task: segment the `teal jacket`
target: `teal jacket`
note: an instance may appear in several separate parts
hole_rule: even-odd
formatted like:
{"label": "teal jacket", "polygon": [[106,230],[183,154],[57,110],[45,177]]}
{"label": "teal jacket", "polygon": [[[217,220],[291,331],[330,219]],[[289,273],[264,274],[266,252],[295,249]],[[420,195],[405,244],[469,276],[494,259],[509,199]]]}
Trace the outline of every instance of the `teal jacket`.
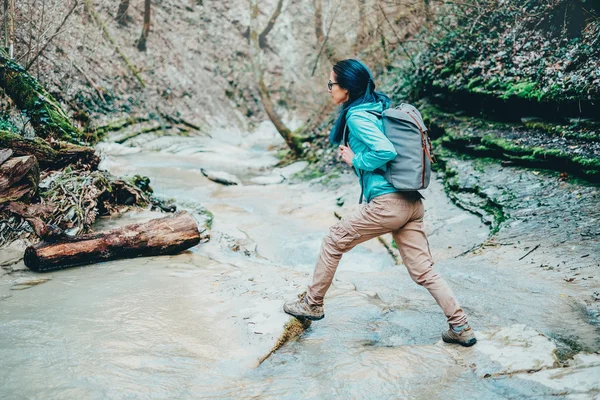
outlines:
{"label": "teal jacket", "polygon": [[393,160],[397,154],[393,145],[383,133],[383,127],[381,119],[367,111],[383,112],[383,105],[379,102],[360,104],[349,109],[346,116],[346,121],[349,133],[348,138],[350,148],[354,152],[353,165],[359,177],[364,196],[367,202],[378,196],[398,191],[380,174],[385,170],[387,162]]}

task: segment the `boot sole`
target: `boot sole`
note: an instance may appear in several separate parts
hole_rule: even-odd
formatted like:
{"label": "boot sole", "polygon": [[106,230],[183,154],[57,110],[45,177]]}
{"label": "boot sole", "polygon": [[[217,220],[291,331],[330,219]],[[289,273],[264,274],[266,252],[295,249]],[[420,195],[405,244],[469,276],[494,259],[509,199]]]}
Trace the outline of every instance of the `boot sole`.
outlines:
{"label": "boot sole", "polygon": [[442,338],[442,339],[445,343],[458,344],[464,347],[470,347],[476,344],[477,340],[476,338],[473,338],[466,342],[460,341],[455,339],[451,339],[443,337]]}
{"label": "boot sole", "polygon": [[313,321],[317,321],[322,319],[326,316],[324,314],[320,316],[312,316],[302,315],[298,315],[285,311],[287,314],[292,316],[298,319],[304,319]]}

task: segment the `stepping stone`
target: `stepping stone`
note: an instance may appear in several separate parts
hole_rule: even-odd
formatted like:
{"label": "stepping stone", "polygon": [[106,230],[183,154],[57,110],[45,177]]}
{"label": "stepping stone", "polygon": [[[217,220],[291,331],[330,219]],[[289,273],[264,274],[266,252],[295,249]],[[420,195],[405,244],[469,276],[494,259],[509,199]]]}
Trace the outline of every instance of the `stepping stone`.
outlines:
{"label": "stepping stone", "polygon": [[481,377],[498,376],[533,371],[555,367],[559,364],[555,354],[557,346],[547,337],[541,333],[525,325],[518,324],[486,331],[475,331],[478,343],[467,351],[459,346],[447,346],[448,350],[458,359],[463,361],[464,365],[473,365],[477,375]]}
{"label": "stepping stone", "polygon": [[215,182],[226,185],[241,185],[240,179],[233,175],[229,173],[222,171],[213,171],[201,169],[202,174],[205,175],[209,179]]}

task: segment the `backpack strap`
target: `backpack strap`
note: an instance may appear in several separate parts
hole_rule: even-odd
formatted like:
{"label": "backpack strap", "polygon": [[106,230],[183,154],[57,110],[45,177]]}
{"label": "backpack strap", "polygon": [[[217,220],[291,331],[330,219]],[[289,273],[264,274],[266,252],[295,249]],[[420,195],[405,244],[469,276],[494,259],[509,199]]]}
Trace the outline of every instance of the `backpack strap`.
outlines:
{"label": "backpack strap", "polygon": [[375,111],[364,111],[370,114],[374,115],[380,118],[382,117],[382,113]]}
{"label": "backpack strap", "polygon": [[434,163],[431,152],[431,144],[429,140],[429,149],[427,145],[428,141],[424,132],[417,120],[410,112],[406,111],[403,111],[412,118],[419,129],[421,135],[422,143],[423,150],[424,150],[431,163]]}
{"label": "backpack strap", "polygon": [[348,126],[347,121],[344,128],[343,136],[343,140],[342,142],[346,147],[348,144],[348,136],[347,134],[348,130]]}

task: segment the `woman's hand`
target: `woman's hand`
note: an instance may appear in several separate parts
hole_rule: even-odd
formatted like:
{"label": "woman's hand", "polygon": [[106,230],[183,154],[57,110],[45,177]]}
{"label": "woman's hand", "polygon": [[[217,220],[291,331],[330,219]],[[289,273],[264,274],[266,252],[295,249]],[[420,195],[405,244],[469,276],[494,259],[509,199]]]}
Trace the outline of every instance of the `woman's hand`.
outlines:
{"label": "woman's hand", "polygon": [[354,154],[350,147],[341,145],[340,144],[339,149],[340,155],[343,161],[352,167],[353,166],[352,161],[354,157]]}

